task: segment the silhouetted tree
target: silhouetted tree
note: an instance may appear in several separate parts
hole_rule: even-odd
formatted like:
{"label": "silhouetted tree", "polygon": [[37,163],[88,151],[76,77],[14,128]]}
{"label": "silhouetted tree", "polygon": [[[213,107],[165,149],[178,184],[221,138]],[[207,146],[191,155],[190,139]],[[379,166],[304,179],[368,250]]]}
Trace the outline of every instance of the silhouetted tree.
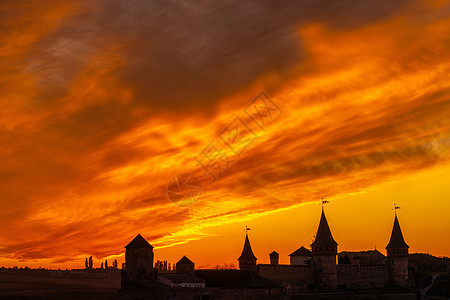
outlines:
{"label": "silhouetted tree", "polygon": [[116,269],[118,269],[118,263],[117,259],[115,259],[113,264],[113,268]]}
{"label": "silhouetted tree", "polygon": [[167,260],[162,261],[158,260],[155,263],[155,268],[160,271],[166,271],[170,269],[170,265],[167,261]]}
{"label": "silhouetted tree", "polygon": [[91,255],[89,258],[89,269],[93,269],[93,260]]}
{"label": "silhouetted tree", "polygon": [[85,269],[88,269],[88,259],[86,256],[85,263]]}
{"label": "silhouetted tree", "polygon": [[105,260],[105,269],[108,269],[108,263],[106,259]]}
{"label": "silhouetted tree", "polygon": [[104,268],[103,261],[101,264],[101,269],[103,269]]}
{"label": "silhouetted tree", "polygon": [[216,265],[212,268],[215,269],[221,270],[224,269],[222,270],[236,269],[236,265],[233,263],[226,263],[222,265]]}

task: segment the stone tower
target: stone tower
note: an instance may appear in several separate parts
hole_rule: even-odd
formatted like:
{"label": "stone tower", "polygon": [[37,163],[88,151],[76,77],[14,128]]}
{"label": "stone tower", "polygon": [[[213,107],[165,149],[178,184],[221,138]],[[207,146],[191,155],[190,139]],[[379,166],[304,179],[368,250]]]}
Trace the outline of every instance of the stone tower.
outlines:
{"label": "stone tower", "polygon": [[322,206],[322,212],[320,222],[314,242],[311,244],[313,261],[315,265],[318,285],[321,289],[328,290],[333,290],[337,288],[337,265],[336,267],[337,244],[332,235]]}
{"label": "stone tower", "polygon": [[193,275],[195,274],[195,264],[189,259],[185,256],[183,256],[176,264],[176,273],[187,273]]}
{"label": "stone tower", "polygon": [[405,243],[401,229],[398,220],[396,213],[395,216],[394,223],[389,243],[386,247],[387,253],[388,262],[389,266],[390,278],[391,283],[402,286],[408,286],[408,252],[409,246]]}
{"label": "stone tower", "polygon": [[148,243],[139,233],[129,244],[125,246],[125,272],[127,278],[145,278],[150,279],[154,276],[153,265],[154,257],[153,250],[153,246]]}
{"label": "stone tower", "polygon": [[271,265],[278,265],[279,263],[279,253],[278,253],[275,251],[274,251],[269,254],[270,262]]}
{"label": "stone tower", "polygon": [[243,250],[239,258],[238,259],[239,265],[239,269],[243,270],[244,269],[248,269],[252,270],[256,272],[257,266],[256,268],[256,263],[257,259],[254,254],[251,247],[248,236],[247,232]]}

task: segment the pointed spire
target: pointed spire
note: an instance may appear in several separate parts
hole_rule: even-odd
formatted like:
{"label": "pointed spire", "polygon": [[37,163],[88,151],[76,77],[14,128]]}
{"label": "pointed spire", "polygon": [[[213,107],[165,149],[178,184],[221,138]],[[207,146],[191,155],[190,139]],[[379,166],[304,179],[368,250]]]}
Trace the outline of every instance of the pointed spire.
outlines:
{"label": "pointed spire", "polygon": [[404,240],[402,232],[398,221],[397,215],[395,212],[395,218],[390,240],[387,246],[386,245],[386,249],[397,248],[409,248],[409,247]]}
{"label": "pointed spire", "polygon": [[253,252],[249,241],[248,235],[246,232],[246,237],[243,250],[238,260],[249,261],[257,260],[257,259]]}
{"label": "pointed spire", "polygon": [[332,235],[326,218],[325,215],[323,205],[322,208],[322,212],[320,221],[315,240],[314,241],[311,245],[314,246],[331,246],[331,245],[335,246],[339,245],[337,243],[334,239]]}

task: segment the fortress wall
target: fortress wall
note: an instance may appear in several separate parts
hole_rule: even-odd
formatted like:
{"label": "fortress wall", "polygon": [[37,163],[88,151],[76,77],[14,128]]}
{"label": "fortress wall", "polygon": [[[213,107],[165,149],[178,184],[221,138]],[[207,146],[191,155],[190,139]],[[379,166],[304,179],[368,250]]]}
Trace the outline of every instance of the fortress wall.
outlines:
{"label": "fortress wall", "polygon": [[383,287],[389,284],[389,269],[387,265],[374,265],[368,266],[348,265],[337,265],[338,281],[338,286],[345,286],[348,288],[364,288]]}
{"label": "fortress wall", "polygon": [[397,293],[369,294],[347,293],[301,293],[303,294],[298,294],[286,297],[286,299],[291,300],[346,300],[352,299],[350,300],[415,300],[416,298],[415,293]]}
{"label": "fortress wall", "polygon": [[279,284],[286,288],[290,288],[294,290],[304,290],[308,288],[308,285],[313,285],[315,281],[314,268],[311,266],[303,266],[281,265],[273,265],[260,264],[258,267],[258,274]]}
{"label": "fortress wall", "polygon": [[223,289],[221,293],[220,297],[212,297],[215,295],[211,295],[210,299],[231,300],[259,300],[264,299],[279,300],[283,299],[283,289]]}

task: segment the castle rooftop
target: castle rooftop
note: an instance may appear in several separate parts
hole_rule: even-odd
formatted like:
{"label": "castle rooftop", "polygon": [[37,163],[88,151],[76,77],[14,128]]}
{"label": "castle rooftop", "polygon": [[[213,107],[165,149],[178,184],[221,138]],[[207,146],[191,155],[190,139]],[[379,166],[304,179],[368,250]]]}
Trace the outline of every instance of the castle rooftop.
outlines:
{"label": "castle rooftop", "polygon": [[335,246],[339,245],[337,243],[334,239],[331,233],[326,217],[324,213],[323,206],[322,208],[322,212],[320,221],[315,240],[314,241],[311,245],[312,246]]}
{"label": "castle rooftop", "polygon": [[247,233],[246,236],[246,237],[243,250],[238,260],[242,260],[247,261],[257,260],[257,259],[252,250],[248,237]]}
{"label": "castle rooftop", "polygon": [[289,256],[312,256],[312,255],[311,251],[302,246],[303,247],[301,247],[293,252],[294,253],[289,254]]}
{"label": "castle rooftop", "polygon": [[125,248],[129,249],[130,248],[155,248],[147,242],[139,233],[130,243],[125,246]]}
{"label": "castle rooftop", "polygon": [[392,231],[390,240],[387,246],[386,245],[386,249],[399,248],[409,248],[409,247],[404,240],[403,236],[398,220],[397,215],[395,215],[394,223]]}

